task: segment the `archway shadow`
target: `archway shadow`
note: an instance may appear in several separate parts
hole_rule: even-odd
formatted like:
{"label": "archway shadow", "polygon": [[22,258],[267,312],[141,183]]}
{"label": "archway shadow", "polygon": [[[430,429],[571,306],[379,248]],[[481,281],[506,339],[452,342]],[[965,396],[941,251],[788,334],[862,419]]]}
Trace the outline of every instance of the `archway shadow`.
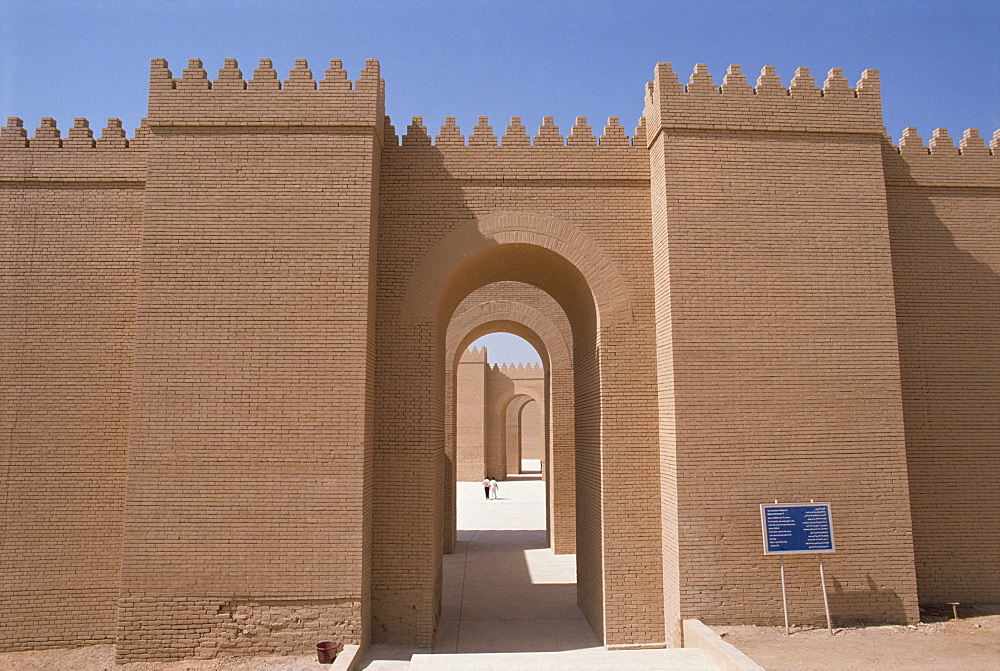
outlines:
{"label": "archway shadow", "polygon": [[444,557],[442,612],[435,635],[433,651],[442,653],[529,652],[563,651],[600,646],[600,641],[577,604],[576,564],[574,555],[556,555],[549,549],[544,524],[544,484],[536,477],[502,482],[498,500],[486,500],[478,483],[459,483],[459,509],[460,527],[454,553]]}

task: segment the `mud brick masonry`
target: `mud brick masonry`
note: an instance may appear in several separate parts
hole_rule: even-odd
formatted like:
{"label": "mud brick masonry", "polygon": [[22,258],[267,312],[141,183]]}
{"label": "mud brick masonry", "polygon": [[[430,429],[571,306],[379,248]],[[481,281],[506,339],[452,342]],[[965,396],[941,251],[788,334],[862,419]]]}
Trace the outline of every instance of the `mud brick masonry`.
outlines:
{"label": "mud brick masonry", "polygon": [[[667,63],[656,65],[638,125],[630,135],[614,116],[601,128],[580,117],[567,133],[546,117],[536,129],[517,117],[496,126],[483,116],[467,136],[449,117],[436,133],[416,116],[400,138],[384,111],[385,84],[373,59],[353,82],[336,59],[317,76],[299,59],[283,81],[267,58],[246,78],[232,58],[211,79],[197,58],[176,79],[162,58],[151,61],[148,117],[131,139],[113,118],[97,137],[83,118],[64,135],[46,118],[30,137],[20,118],[8,118],[0,147],[0,650],[116,642],[120,661],[307,649],[318,640],[431,642],[440,607],[442,555],[454,545],[454,479],[467,477],[455,437],[468,429],[454,388],[470,342],[497,329],[527,337],[543,356],[542,376],[526,394],[542,406],[550,536],[554,551],[577,555],[579,604],[607,647],[679,645],[683,616],[715,623],[778,623],[782,617],[778,570],[761,549],[759,503],[830,500],[839,550],[826,561],[833,618],[838,622],[916,622],[919,602],[1000,602],[1000,194],[1000,138],[966,130],[958,143],[939,128],[926,144],[912,127],[895,147],[883,128],[878,74],[868,69],[854,88],[836,67],[819,83],[802,67],[787,85],[767,66],[753,84],[733,65],[720,83],[700,64],[685,86]],[[787,560],[793,620],[819,623],[823,615],[814,557]]]}

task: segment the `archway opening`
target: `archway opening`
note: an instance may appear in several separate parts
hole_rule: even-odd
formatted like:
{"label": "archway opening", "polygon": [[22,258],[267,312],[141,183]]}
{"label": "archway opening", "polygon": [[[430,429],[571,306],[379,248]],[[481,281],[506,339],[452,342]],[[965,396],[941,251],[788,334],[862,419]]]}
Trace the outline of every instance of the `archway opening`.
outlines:
{"label": "archway opening", "polygon": [[[503,453],[493,460],[502,472],[496,475],[504,479],[542,475],[547,438],[546,433],[546,409],[549,405],[547,394],[546,375],[541,356],[526,339],[511,333],[499,331],[479,337],[472,342],[463,358],[476,358],[474,352],[485,351],[489,395],[485,399],[485,413],[480,413],[474,408],[467,408],[467,413],[456,415],[456,422],[468,426],[484,416],[493,433],[486,433],[486,450]],[[474,396],[461,387],[467,376],[459,375],[456,380],[456,400],[467,407]],[[470,447],[462,435],[457,435],[456,453],[460,458]],[[469,365],[460,365],[460,371]]]}
{"label": "archway opening", "polygon": [[[448,548],[449,519],[444,520],[445,559],[441,627],[446,633],[455,614],[456,584],[449,575],[457,560],[468,572],[470,552],[514,552],[522,557],[519,563],[525,584],[493,585],[506,588],[490,597],[503,609],[508,598],[538,600],[533,610],[551,608],[571,614],[563,624],[573,633],[567,647],[599,644],[602,620],[600,490],[600,376],[597,370],[598,319],[594,297],[581,273],[565,259],[544,248],[522,244],[507,244],[487,249],[461,263],[444,287],[438,313],[444,368],[447,484],[455,488],[457,534]],[[466,421],[462,403],[477,405],[484,392],[463,390],[463,369],[493,370],[485,351],[468,347],[481,336],[501,331],[524,338],[538,352],[540,375],[524,366],[506,370],[509,378],[525,372],[536,386],[533,390],[508,379],[502,393],[494,395],[492,426],[476,434],[494,438],[500,449],[478,451],[474,462],[484,472],[475,479],[460,449],[470,426],[479,426],[481,410],[473,421]],[[543,513],[538,529],[526,530],[525,517],[513,508],[519,486],[536,486]],[[469,508],[491,517],[489,530],[468,528],[463,512],[463,495],[471,496]],[[499,481],[500,499],[488,499],[481,479],[488,474]],[[548,303],[542,311],[522,298],[517,287],[544,296]],[[532,569],[529,561],[543,557],[568,570]],[[491,580],[518,578],[501,571],[478,579]],[[554,582],[537,581],[539,575],[562,576]],[[466,595],[478,592],[466,582],[461,589]],[[587,517],[580,521],[577,511],[582,501]],[[477,540],[497,542],[476,547]],[[444,507],[452,502],[446,493]]]}

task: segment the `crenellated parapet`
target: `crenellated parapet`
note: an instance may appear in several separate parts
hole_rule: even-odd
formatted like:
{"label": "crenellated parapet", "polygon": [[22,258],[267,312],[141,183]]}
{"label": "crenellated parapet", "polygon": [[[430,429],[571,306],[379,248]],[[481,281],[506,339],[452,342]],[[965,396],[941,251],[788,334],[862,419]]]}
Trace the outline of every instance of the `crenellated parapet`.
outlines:
{"label": "crenellated parapet", "polygon": [[270,59],[262,58],[249,79],[245,78],[236,59],[226,58],[215,78],[210,78],[200,59],[190,58],[179,79],[174,77],[165,58],[154,58],[151,62],[149,86],[149,127],[155,129],[169,127],[206,127],[219,126],[325,128],[339,126],[372,127],[380,137],[383,131],[385,86],[380,74],[379,61],[369,58],[358,79],[352,82],[339,59],[331,59],[321,78],[316,78],[306,59],[297,59],[283,80]]}
{"label": "crenellated parapet", "polygon": [[[520,116],[512,116],[502,133],[494,129],[487,116],[480,116],[470,136],[463,134],[454,117],[446,117],[437,134],[432,136],[421,116],[414,116],[401,139],[402,147],[477,148],[616,148],[635,146],[644,148],[644,141],[635,142],[629,139],[617,116],[609,117],[600,135],[596,135],[584,116],[577,117],[568,135],[563,135],[551,116],[544,117],[535,134],[530,136]],[[397,146],[397,137],[389,119],[386,119],[385,146]],[[644,127],[641,122],[636,131],[637,138]]]}
{"label": "crenellated parapet", "polygon": [[119,118],[110,118],[97,138],[87,118],[76,118],[72,127],[64,135],[53,118],[42,118],[39,125],[30,136],[21,118],[9,117],[0,131],[0,181],[11,183],[23,182],[126,183],[135,185],[144,182],[146,173],[148,127],[141,126],[130,141]]}
{"label": "crenellated parapet", "polygon": [[749,84],[739,65],[730,65],[720,87],[703,63],[697,65],[685,87],[669,63],[659,63],[654,70],[654,80],[647,84],[644,115],[647,124],[646,141],[650,145],[662,129],[816,132],[883,134],[879,77],[876,69],[865,70],[856,86],[852,88],[839,67],[831,69],[821,87],[806,67],[798,68],[787,88],[771,66],[764,66],[754,86]]}
{"label": "crenellated parapet", "polygon": [[915,127],[906,127],[898,144],[893,146],[887,139],[882,150],[887,184],[908,185],[973,187],[1000,188],[1000,130],[995,131],[988,146],[977,128],[966,129],[957,145],[946,128],[938,128],[933,131],[930,140],[926,144]]}
{"label": "crenellated parapet", "polygon": [[540,363],[506,363],[504,364],[493,364],[491,369],[493,373],[500,374],[510,379],[542,379],[544,376],[544,370]]}
{"label": "crenellated parapet", "polygon": [[485,364],[487,361],[487,347],[472,346],[463,353],[460,359],[460,363],[478,363]]}
{"label": "crenellated parapet", "polygon": [[45,149],[97,149],[101,150],[120,149],[130,149],[142,150],[146,147],[142,137],[147,129],[143,126],[136,130],[135,137],[130,141],[127,137],[120,118],[109,118],[99,137],[95,137],[87,118],[76,118],[66,137],[63,136],[54,119],[46,117],[41,120],[33,135],[29,138],[22,119],[8,116],[6,124],[0,131],[0,149],[18,149],[22,148]]}

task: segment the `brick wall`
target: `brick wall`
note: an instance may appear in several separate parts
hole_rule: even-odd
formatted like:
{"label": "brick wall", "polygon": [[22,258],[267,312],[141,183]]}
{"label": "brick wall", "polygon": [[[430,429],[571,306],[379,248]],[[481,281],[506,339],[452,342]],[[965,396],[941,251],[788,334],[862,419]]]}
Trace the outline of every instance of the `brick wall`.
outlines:
{"label": "brick wall", "polygon": [[[614,118],[598,136],[582,117],[565,136],[548,117],[532,136],[516,116],[502,131],[483,117],[467,138],[450,118],[433,139],[417,117],[400,142],[384,114],[384,85],[372,60],[353,83],[335,59],[319,78],[300,59],[283,82],[267,58],[246,78],[231,58],[212,80],[196,58],[176,79],[163,59],[153,59],[148,119],[131,141],[113,118],[97,139],[83,118],[64,136],[45,118],[31,137],[15,117],[0,131],[0,532],[0,646],[8,650],[117,640],[120,660],[300,650],[318,638],[431,643],[441,599],[441,556],[453,538],[453,358],[481,328],[524,329],[546,360],[550,404],[546,465],[553,549],[577,553],[579,604],[608,646],[678,644],[681,616],[717,622],[779,622],[781,610],[777,563],[761,553],[758,505],[770,501],[830,500],[838,549],[826,562],[834,621],[914,621],[921,600],[996,601],[1000,587],[986,560],[997,552],[998,326],[998,145],[967,131],[959,146],[939,128],[927,149],[911,128],[897,150],[885,140],[877,73],[868,70],[854,89],[836,68],[821,85],[803,68],[786,87],[770,67],[751,85],[734,65],[720,85],[699,65],[685,88],[667,64],[658,65],[633,142]],[[822,610],[813,556],[787,560],[793,620],[818,623]]]}
{"label": "brick wall", "polygon": [[[832,501],[838,552],[825,559],[834,621],[915,622],[917,615],[886,199],[881,160],[881,130],[876,81],[869,71],[855,92],[832,70],[823,96],[801,69],[787,94],[750,96],[737,72],[730,71],[722,91],[707,84],[712,77],[699,65],[685,92],[666,64],[660,64],[646,104],[654,169],[664,172],[654,178],[654,197],[661,317],[669,310],[660,363],[661,403],[674,409],[662,424],[664,483],[676,481],[677,495],[665,509],[666,534],[676,545],[663,553],[678,560],[668,571],[679,576],[680,615],[718,622],[778,623],[782,616],[777,561],[762,554],[758,504],[774,501]],[[814,556],[786,559],[791,618],[799,622],[821,622],[824,615]],[[766,70],[757,89],[768,84]]]}
{"label": "brick wall", "polygon": [[[559,300],[573,325],[576,400],[579,596],[591,622],[613,642],[662,638],[662,619],[657,609],[646,608],[660,593],[659,510],[653,482],[638,475],[655,471],[655,386],[648,366],[653,347],[650,249],[645,155],[640,148],[607,140],[600,148],[591,134],[587,146],[564,146],[561,138],[548,147],[543,139],[559,132],[548,121],[534,146],[518,146],[514,140],[498,147],[496,136],[482,120],[465,146],[450,146],[447,139],[433,146],[422,121],[415,120],[399,148],[389,144],[383,156],[380,232],[380,308],[384,317],[379,344],[379,378],[387,380],[379,448],[396,468],[423,477],[437,449],[441,411],[435,407],[438,390],[422,395],[412,381],[433,375],[437,337],[443,338],[448,316],[467,294],[494,281],[516,280],[539,286]],[[386,620],[396,622],[402,609],[417,609],[428,633],[433,622],[433,595],[424,599],[419,572],[433,550],[417,540],[410,552],[414,562],[398,559],[391,548],[409,527],[430,528],[419,514],[433,515],[433,498],[414,502],[400,515],[401,503],[387,489],[376,524],[377,593],[386,584]],[[616,491],[604,504],[622,515],[603,517],[601,495]],[[504,135],[529,141],[515,121]],[[591,130],[582,121],[573,132],[580,139]],[[615,448],[613,457],[601,451],[602,438]],[[599,316],[603,360],[596,356]],[[613,592],[616,602],[605,611],[606,595]],[[494,136],[479,146],[472,138]],[[404,419],[409,428],[404,438],[400,431]]]}
{"label": "brick wall", "polygon": [[[454,419],[456,425],[454,458],[457,481],[480,481],[487,477],[487,454],[486,414],[487,380],[488,368],[486,347],[469,350],[463,353],[455,372],[456,404]],[[489,471],[490,475],[496,471]]]}
{"label": "brick wall", "polygon": [[61,145],[55,125],[43,122],[30,148],[6,131],[0,156],[0,334],[0,585],[0,649],[11,650],[91,644],[114,640],[119,580],[119,560],[128,426],[139,239],[146,154],[138,148]]}
{"label": "brick wall", "polygon": [[896,305],[918,593],[922,602],[996,602],[1000,596],[1000,579],[988,557],[1000,556],[1000,513],[995,503],[1000,497],[1000,332],[1000,238],[997,223],[1000,219],[1000,141],[994,138],[992,155],[974,130],[966,132],[959,148],[943,128],[935,132],[928,150],[914,129],[907,129],[898,149],[887,144],[884,148]]}
{"label": "brick wall", "polygon": [[[300,649],[304,637],[360,642],[366,637],[367,567],[366,529],[371,445],[371,287],[382,93],[376,64],[371,63],[353,89],[317,87],[301,61],[282,90],[258,90],[253,83],[269,81],[265,62],[245,89],[235,85],[235,63],[228,61],[211,89],[196,58],[178,81],[156,60],[151,71],[150,139],[141,260],[118,630],[118,654],[121,660],[211,654],[220,650],[291,652]],[[293,636],[282,633],[297,620]]]}

